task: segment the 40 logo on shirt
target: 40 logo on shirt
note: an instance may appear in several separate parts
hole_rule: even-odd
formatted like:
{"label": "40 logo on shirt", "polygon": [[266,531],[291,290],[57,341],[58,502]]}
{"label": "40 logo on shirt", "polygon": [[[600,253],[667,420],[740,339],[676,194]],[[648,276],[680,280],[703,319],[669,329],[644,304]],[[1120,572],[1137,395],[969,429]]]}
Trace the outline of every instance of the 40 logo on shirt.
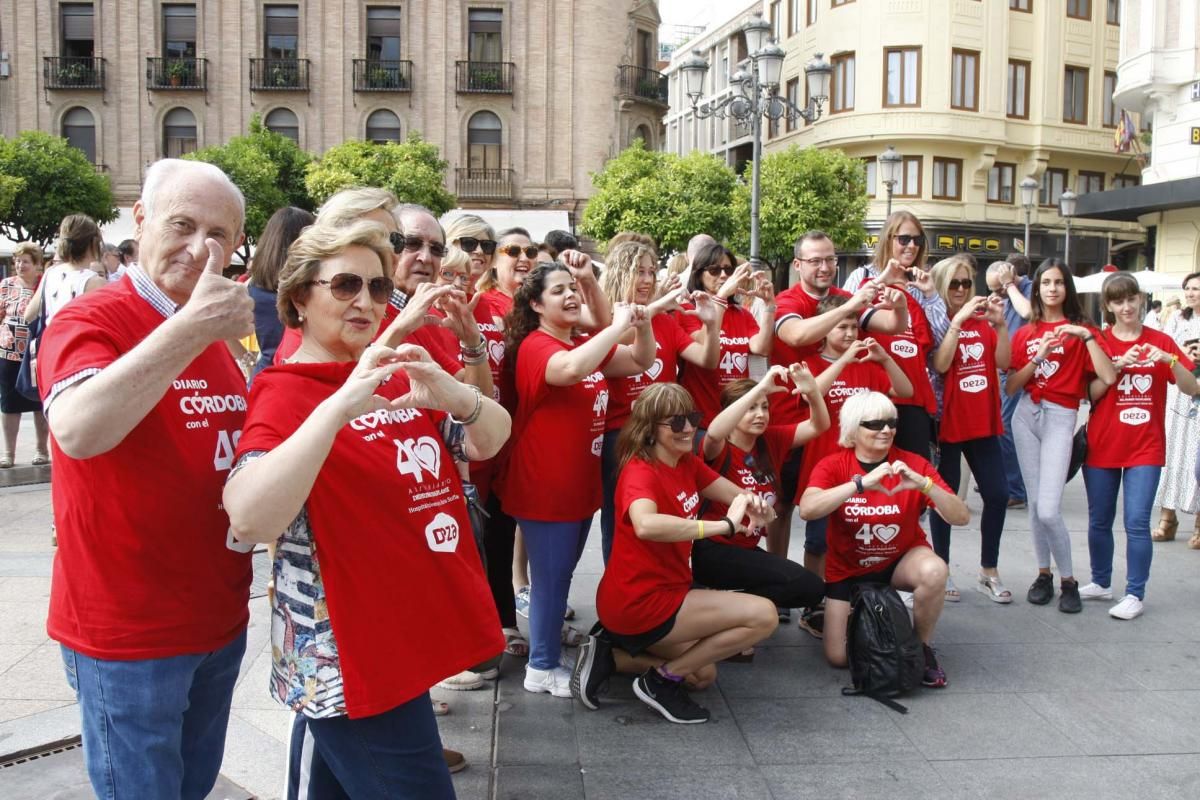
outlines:
{"label": "40 logo on shirt", "polygon": [[1148,395],[1153,385],[1153,376],[1148,374],[1133,374],[1125,373],[1117,385],[1118,391],[1128,397],[1135,392],[1141,395]]}
{"label": "40 logo on shirt", "polygon": [[748,369],[748,356],[744,353],[737,353],[726,351],[722,356],[718,366],[721,371],[731,375],[735,374],[739,375],[746,374]]}
{"label": "40 logo on shirt", "polygon": [[605,416],[607,411],[609,398],[609,390],[603,389],[596,394],[592,409],[595,416],[601,418]]}
{"label": "40 logo on shirt", "polygon": [[984,354],[984,345],[981,343],[974,343],[972,344],[960,344],[959,349],[964,362],[976,361],[981,360]]}
{"label": "40 logo on shirt", "polygon": [[854,538],[860,541],[865,545],[870,545],[873,539],[877,539],[884,544],[890,543],[900,532],[900,526],[896,524],[890,524],[886,525],[878,524],[863,524],[856,534]]}
{"label": "40 logo on shirt", "polygon": [[440,473],[441,450],[438,441],[430,436],[422,436],[416,439],[410,438],[402,440],[392,439],[397,448],[397,469],[400,475],[412,475],[415,481],[419,483],[427,480],[426,473],[429,480],[436,479]]}
{"label": "40 logo on shirt", "polygon": [[1048,380],[1059,370],[1060,366],[1059,362],[1047,360],[1038,365],[1035,371],[1035,377]]}
{"label": "40 logo on shirt", "polygon": [[450,553],[455,552],[458,544],[460,529],[458,523],[452,516],[440,511],[426,527],[425,532],[428,546],[432,551]]}

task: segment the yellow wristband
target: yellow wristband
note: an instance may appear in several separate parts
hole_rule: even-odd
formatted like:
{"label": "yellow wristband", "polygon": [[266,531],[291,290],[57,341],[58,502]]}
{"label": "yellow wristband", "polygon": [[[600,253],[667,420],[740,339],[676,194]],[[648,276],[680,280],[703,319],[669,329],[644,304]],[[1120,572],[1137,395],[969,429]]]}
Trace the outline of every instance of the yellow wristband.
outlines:
{"label": "yellow wristband", "polygon": [[704,521],[702,520],[697,520],[698,524],[698,529],[697,540],[701,540],[705,538]]}
{"label": "yellow wristband", "polygon": [[932,478],[927,476],[926,482],[923,488],[920,490],[922,494],[927,495],[929,494],[934,485],[934,482]]}
{"label": "yellow wristband", "polygon": [[1179,355],[1172,355],[1171,359],[1168,366],[1169,371],[1173,369],[1179,360]]}

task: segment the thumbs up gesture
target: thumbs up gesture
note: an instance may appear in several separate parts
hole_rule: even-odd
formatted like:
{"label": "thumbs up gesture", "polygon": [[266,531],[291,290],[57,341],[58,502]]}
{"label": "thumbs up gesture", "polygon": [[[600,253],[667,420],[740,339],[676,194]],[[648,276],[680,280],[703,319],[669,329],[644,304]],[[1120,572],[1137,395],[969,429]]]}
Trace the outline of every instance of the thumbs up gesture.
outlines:
{"label": "thumbs up gesture", "polygon": [[222,276],[224,257],[219,244],[212,238],[204,240],[209,252],[209,257],[189,299],[180,311],[195,328],[199,337],[208,342],[243,338],[254,331],[253,303],[245,286]]}

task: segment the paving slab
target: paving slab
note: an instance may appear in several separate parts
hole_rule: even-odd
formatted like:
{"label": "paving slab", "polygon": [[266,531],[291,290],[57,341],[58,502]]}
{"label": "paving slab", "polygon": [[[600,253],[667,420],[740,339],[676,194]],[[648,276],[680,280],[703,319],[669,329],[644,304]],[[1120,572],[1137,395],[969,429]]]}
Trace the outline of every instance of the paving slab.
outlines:
{"label": "paving slab", "polygon": [[1137,756],[1103,757],[1071,756],[1036,758],[969,760],[934,762],[931,767],[943,778],[948,788],[947,796],[975,800],[998,800],[1006,798],[1141,798],[1145,800],[1181,800],[1197,797],[1196,793],[1186,794],[1180,790],[1186,783],[1195,786],[1200,777],[1200,770],[1192,763],[1160,761],[1154,758]]}
{"label": "paving slab", "polygon": [[897,726],[897,713],[866,697],[836,697],[771,700],[731,700],[738,724],[756,763],[762,765],[826,764],[886,760],[902,761],[922,759],[922,755]]}
{"label": "paving slab", "polygon": [[[872,760],[863,762],[794,766],[771,766],[762,768],[762,772],[767,781],[771,798],[778,800],[858,800],[865,798],[886,798],[890,800],[926,800],[933,798],[954,796],[948,785],[930,764],[918,761],[900,761]],[[764,794],[755,797],[768,797]]]}

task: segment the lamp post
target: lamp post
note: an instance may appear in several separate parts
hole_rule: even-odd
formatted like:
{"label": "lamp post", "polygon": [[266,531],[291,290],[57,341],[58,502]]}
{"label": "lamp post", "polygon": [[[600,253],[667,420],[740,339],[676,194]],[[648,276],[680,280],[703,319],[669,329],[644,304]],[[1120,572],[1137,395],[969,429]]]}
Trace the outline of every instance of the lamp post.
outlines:
{"label": "lamp post", "polygon": [[1070,252],[1071,220],[1076,211],[1076,207],[1077,195],[1068,189],[1061,194],[1059,202],[1060,213],[1065,221],[1064,261],[1070,269]]}
{"label": "lamp post", "polygon": [[1036,197],[1039,185],[1035,179],[1027,176],[1019,185],[1021,196],[1021,203],[1025,213],[1024,232],[1024,246],[1023,251],[1028,258],[1031,252],[1030,233],[1031,214],[1036,202]]}
{"label": "lamp post", "polygon": [[887,192],[887,218],[891,215],[893,194],[895,185],[899,182],[900,172],[903,160],[902,156],[896,151],[892,145],[888,145],[885,151],[876,158],[881,180],[885,185]]}
{"label": "lamp post", "polygon": [[832,69],[819,53],[804,67],[810,100],[804,109],[799,108],[778,92],[785,52],[769,40],[771,25],[756,13],[741,29],[745,37],[749,54],[746,65],[730,78],[734,89],[730,95],[714,103],[700,103],[704,81],[709,65],[697,50],[680,67],[694,116],[697,120],[712,117],[723,119],[731,117],[751,127],[753,151],[752,160],[750,260],[753,270],[763,270],[764,264],[760,256],[760,231],[759,226],[762,120],[764,116],[774,121],[786,116],[791,123],[800,118],[812,123],[821,116],[823,102],[828,98]]}

